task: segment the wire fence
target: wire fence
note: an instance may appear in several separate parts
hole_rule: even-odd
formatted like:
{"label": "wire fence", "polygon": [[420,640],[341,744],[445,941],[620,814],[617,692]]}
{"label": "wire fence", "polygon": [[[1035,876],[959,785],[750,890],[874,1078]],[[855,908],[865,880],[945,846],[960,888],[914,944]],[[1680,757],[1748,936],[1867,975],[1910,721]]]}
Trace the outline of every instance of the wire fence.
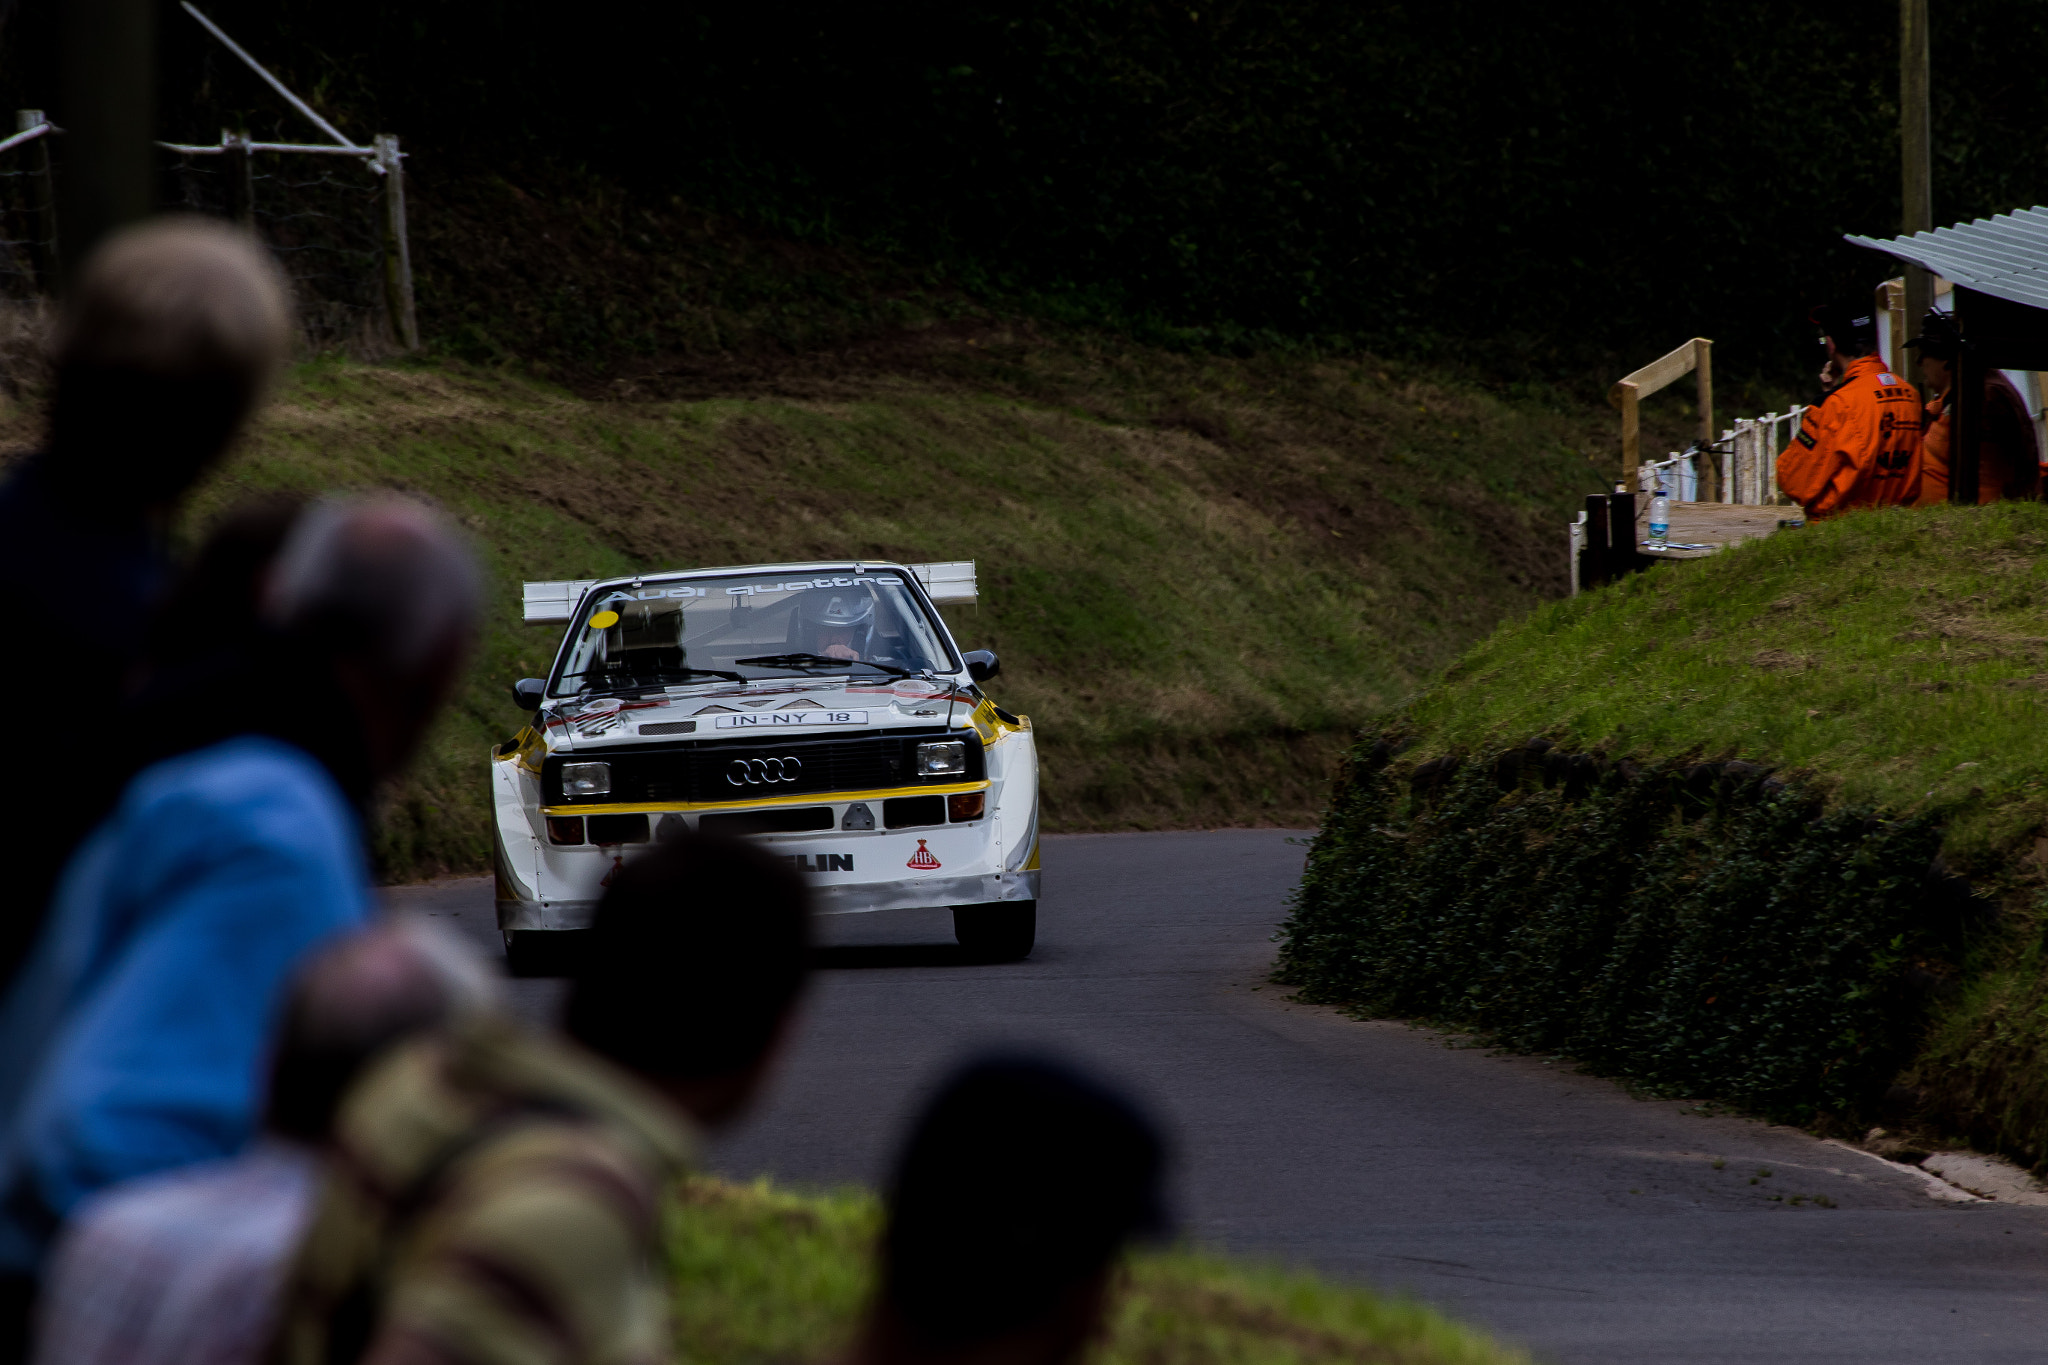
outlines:
{"label": "wire fence", "polygon": [[[159,202],[163,207],[243,222],[263,240],[290,280],[305,341],[315,350],[374,348],[394,334],[384,293],[383,180],[358,159],[249,154],[199,155],[167,151]],[[318,162],[317,169],[303,169],[305,162]]]}
{"label": "wire fence", "polygon": [[[378,352],[417,345],[405,227],[401,158],[396,139],[386,135],[369,148],[252,143],[245,135],[225,134],[215,147],[159,144],[158,204],[163,208],[242,222],[269,248],[290,283],[304,345],[314,351]],[[16,136],[0,141],[0,303],[17,316],[33,313],[56,292],[60,262],[56,186],[63,172],[62,140],[37,111],[19,111]]]}

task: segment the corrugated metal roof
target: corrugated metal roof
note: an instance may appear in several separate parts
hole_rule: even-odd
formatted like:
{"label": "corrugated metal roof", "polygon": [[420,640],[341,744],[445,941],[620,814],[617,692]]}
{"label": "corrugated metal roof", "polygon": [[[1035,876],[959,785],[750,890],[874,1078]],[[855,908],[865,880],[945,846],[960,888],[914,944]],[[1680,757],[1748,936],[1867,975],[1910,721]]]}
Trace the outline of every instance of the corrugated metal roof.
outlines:
{"label": "corrugated metal roof", "polygon": [[1959,285],[2030,307],[2048,309],[2048,208],[2036,207],[1891,239],[1876,239],[1850,234],[1844,236],[1847,241],[1926,268]]}

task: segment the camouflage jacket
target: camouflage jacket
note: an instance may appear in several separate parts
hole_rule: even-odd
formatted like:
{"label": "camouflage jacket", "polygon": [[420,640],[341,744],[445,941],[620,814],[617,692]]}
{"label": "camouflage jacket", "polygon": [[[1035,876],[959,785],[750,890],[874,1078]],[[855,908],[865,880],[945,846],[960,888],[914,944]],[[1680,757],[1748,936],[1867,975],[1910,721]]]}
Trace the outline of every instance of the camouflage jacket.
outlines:
{"label": "camouflage jacket", "polygon": [[351,1094],[337,1122],[336,1150],[318,1209],[287,1281],[272,1365],[355,1365],[380,1332],[401,1333],[418,1358],[466,1365],[659,1365],[672,1357],[665,1267],[660,1241],[661,1205],[669,1181],[683,1170],[695,1143],[680,1111],[638,1080],[572,1045],[523,1032],[502,1019],[482,1018],[403,1047],[377,1064]]}

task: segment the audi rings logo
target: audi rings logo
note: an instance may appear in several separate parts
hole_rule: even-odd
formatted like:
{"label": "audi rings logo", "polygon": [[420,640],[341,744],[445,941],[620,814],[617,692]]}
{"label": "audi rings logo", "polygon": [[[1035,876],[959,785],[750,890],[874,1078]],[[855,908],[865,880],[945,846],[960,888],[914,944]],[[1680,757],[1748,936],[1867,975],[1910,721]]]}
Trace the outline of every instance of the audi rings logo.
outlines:
{"label": "audi rings logo", "polygon": [[799,780],[802,766],[800,760],[792,755],[777,758],[734,759],[727,768],[727,781],[735,787],[750,785],[769,785],[781,783],[793,783]]}

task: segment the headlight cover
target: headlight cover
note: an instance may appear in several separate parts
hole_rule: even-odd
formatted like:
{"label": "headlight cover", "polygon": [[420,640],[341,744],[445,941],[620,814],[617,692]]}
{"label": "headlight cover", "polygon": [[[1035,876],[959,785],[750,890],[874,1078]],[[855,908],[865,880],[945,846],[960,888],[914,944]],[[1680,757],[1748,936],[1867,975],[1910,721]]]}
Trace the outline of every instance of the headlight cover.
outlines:
{"label": "headlight cover", "polygon": [[584,797],[604,795],[611,793],[611,781],[610,764],[603,762],[565,763],[561,770],[562,793],[566,797]]}
{"label": "headlight cover", "polygon": [[967,769],[966,741],[953,740],[919,744],[916,753],[916,772],[921,777],[964,775]]}

